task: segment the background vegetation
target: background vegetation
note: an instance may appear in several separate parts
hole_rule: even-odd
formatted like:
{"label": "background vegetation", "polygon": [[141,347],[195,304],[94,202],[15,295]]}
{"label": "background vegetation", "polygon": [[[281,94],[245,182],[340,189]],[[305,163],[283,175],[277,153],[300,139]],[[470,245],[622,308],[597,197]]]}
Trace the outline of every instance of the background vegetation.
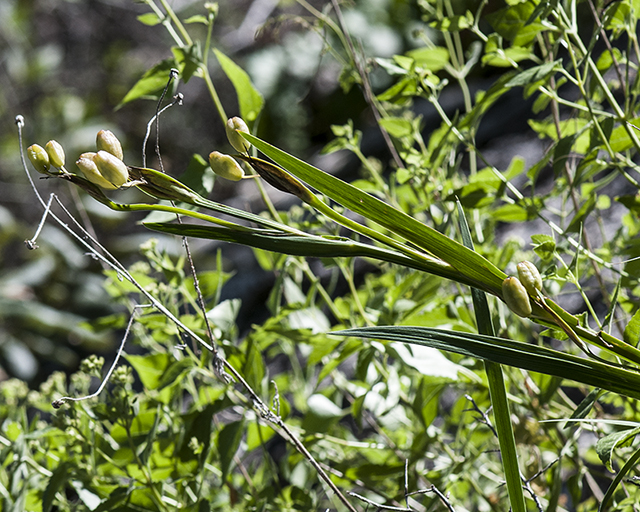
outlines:
{"label": "background vegetation", "polygon": [[[1,18],[3,40],[1,175],[0,361],[4,372],[0,392],[0,510],[365,510],[576,510],[637,509],[638,323],[637,121],[638,4],[627,0],[601,6],[586,2],[431,2],[281,3],[259,1],[211,4],[4,2]],[[13,117],[24,115],[26,144],[56,139],[65,147],[70,172],[77,154],[92,150],[97,129],[113,129],[124,143],[126,164],[140,166],[142,141],[172,66],[181,72],[168,94],[184,93],[184,102],[162,114],[158,132],[164,170],[214,202],[196,201],[202,213],[218,204],[231,206],[228,231],[170,223],[173,214],[116,212],[68,180],[44,179],[35,182],[45,200],[52,191],[109,253],[90,249],[49,218],[32,252],[22,243],[33,236],[42,214],[21,168]],[[205,162],[210,150],[231,151],[222,125],[226,117],[239,114],[249,122],[257,148],[321,193],[326,209],[253,179],[234,184],[216,178]],[[501,280],[523,259],[538,266],[558,320],[533,296],[533,320],[517,318],[502,302]],[[80,397],[96,390],[122,340],[126,352],[99,397],[51,408],[61,396]],[[204,319],[182,239],[165,233],[187,234],[211,333]],[[227,383],[215,351],[202,351],[189,332],[213,344],[234,371],[235,383]],[[121,204],[158,203],[136,189],[107,194]],[[353,190],[304,162],[351,181]],[[147,166],[160,167],[149,144]],[[468,283],[497,298],[471,293]],[[232,240],[254,249],[205,240]],[[327,334],[349,328],[352,337]]]}

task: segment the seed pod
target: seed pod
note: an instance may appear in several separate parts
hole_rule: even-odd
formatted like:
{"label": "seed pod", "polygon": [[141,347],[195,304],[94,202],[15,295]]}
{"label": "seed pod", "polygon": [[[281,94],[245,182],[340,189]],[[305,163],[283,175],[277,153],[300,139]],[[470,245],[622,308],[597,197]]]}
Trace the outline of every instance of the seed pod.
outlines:
{"label": "seed pod", "polygon": [[223,154],[217,151],[214,151],[209,154],[209,164],[213,171],[220,177],[233,181],[240,181],[244,176],[244,171],[234,158],[228,155]]}
{"label": "seed pod", "polygon": [[118,138],[111,131],[107,130],[100,130],[96,137],[96,146],[99,151],[105,151],[111,154],[116,157],[120,160],[123,160],[123,152],[121,144]]}
{"label": "seed pod", "polygon": [[45,149],[37,144],[33,144],[27,148],[27,154],[28,158],[37,172],[44,174],[47,174],[50,167],[50,162],[49,157]]}
{"label": "seed pod", "polygon": [[102,150],[97,152],[93,159],[101,175],[115,187],[113,188],[119,188],[127,182],[129,176],[127,168],[123,161],[107,151]]}
{"label": "seed pod", "polygon": [[536,297],[538,293],[542,288],[542,278],[537,268],[530,261],[522,261],[517,266],[517,268],[519,279],[525,288],[532,296]]}
{"label": "seed pod", "polygon": [[45,149],[48,155],[51,165],[57,168],[60,168],[64,167],[65,161],[65,153],[63,148],[56,140],[51,140],[45,145]]}
{"label": "seed pod", "polygon": [[102,176],[94,160],[95,152],[91,152],[81,154],[79,158],[75,163],[82,172],[87,180],[105,189],[115,189],[116,187]]}
{"label": "seed pod", "polygon": [[503,299],[511,311],[524,318],[529,317],[532,313],[532,309],[527,291],[517,277],[509,277],[503,281],[502,286]]}
{"label": "seed pod", "polygon": [[249,142],[244,139],[237,131],[250,133],[247,124],[239,117],[233,117],[228,120],[225,126],[225,130],[227,135],[228,140],[234,149],[240,153],[246,153],[250,147]]}

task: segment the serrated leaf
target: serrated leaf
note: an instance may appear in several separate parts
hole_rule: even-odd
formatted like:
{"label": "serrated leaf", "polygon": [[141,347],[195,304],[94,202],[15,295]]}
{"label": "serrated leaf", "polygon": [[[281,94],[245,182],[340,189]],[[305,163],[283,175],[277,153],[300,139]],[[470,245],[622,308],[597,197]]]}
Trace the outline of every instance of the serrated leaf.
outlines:
{"label": "serrated leaf", "polygon": [[264,102],[264,98],[253,85],[248,74],[239,66],[223,53],[214,48],[214,52],[220,64],[222,69],[234,86],[238,99],[240,115],[247,123],[252,123],[256,120],[262,109]]}

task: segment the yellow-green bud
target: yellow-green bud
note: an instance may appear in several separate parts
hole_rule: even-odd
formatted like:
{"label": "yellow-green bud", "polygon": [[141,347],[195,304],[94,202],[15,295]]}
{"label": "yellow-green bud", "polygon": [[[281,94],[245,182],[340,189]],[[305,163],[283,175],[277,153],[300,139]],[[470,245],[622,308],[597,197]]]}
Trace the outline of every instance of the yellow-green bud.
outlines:
{"label": "yellow-green bud", "polygon": [[227,120],[225,127],[225,129],[228,140],[234,149],[240,153],[246,153],[250,147],[249,142],[244,139],[237,131],[250,133],[247,124],[239,117],[234,117]]}
{"label": "yellow-green bud", "polygon": [[44,174],[47,174],[50,167],[50,162],[49,157],[45,149],[37,144],[33,144],[27,148],[27,154],[28,158],[37,172]]}
{"label": "yellow-green bud", "polygon": [[81,154],[79,158],[75,163],[87,179],[89,181],[105,189],[115,189],[116,187],[102,176],[94,160],[96,153],[91,152]]}
{"label": "yellow-green bud", "polygon": [[48,155],[51,165],[57,168],[62,168],[65,163],[65,153],[63,148],[56,140],[51,140],[45,145],[45,149]]}
{"label": "yellow-green bud", "polygon": [[220,177],[233,181],[240,181],[244,176],[244,171],[242,168],[234,158],[228,155],[223,154],[217,151],[214,151],[209,154],[209,164],[213,171]]}
{"label": "yellow-green bud", "polygon": [[525,318],[530,316],[532,313],[532,309],[527,291],[518,278],[514,277],[509,277],[503,281],[502,286],[503,299],[511,311],[520,316]]}
{"label": "yellow-green bud", "polygon": [[536,297],[538,293],[542,288],[542,278],[537,268],[529,261],[522,261],[517,266],[517,268],[519,279],[525,288],[532,296]]}
{"label": "yellow-green bud", "polygon": [[119,188],[127,182],[129,176],[127,168],[123,161],[107,151],[102,150],[97,152],[93,159],[101,175],[116,188]]}
{"label": "yellow-green bud", "polygon": [[118,138],[111,131],[107,130],[100,130],[96,137],[96,146],[99,151],[103,150],[113,155],[119,159],[119,160],[123,160],[123,152],[121,144]]}

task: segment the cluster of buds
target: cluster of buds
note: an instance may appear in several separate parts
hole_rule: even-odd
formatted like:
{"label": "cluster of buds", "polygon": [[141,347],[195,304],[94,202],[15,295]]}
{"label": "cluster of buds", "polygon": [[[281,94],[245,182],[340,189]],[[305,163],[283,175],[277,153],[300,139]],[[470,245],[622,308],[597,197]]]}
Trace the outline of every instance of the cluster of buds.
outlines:
{"label": "cluster of buds", "polygon": [[106,189],[116,189],[121,187],[129,180],[129,175],[127,167],[123,161],[123,154],[122,147],[118,139],[111,131],[105,130],[101,130],[96,137],[96,144],[97,152],[88,152],[81,154],[76,164],[88,181]]}
{"label": "cluster of buds", "polygon": [[[213,171],[220,177],[233,181],[238,181],[244,178],[245,174],[243,169],[233,157],[221,153],[217,151],[214,151],[209,154],[209,164]],[[244,121],[239,117],[234,117],[227,120],[225,127],[226,134],[229,142],[233,148],[241,154],[246,154],[251,146],[238,132],[250,133],[248,127]]]}
{"label": "cluster of buds", "polygon": [[511,311],[520,316],[526,318],[532,315],[532,308],[530,300],[530,296],[537,297],[542,289],[542,279],[538,269],[530,262],[524,261],[517,264],[518,277],[509,277],[503,281],[502,285],[503,299]]}
{"label": "cluster of buds", "polygon": [[[105,189],[116,189],[122,187],[129,179],[129,172],[123,161],[123,153],[121,144],[116,136],[111,131],[102,130],[97,134],[96,141],[97,152],[89,152],[81,154],[76,164],[88,181]],[[50,140],[44,148],[37,144],[33,144],[27,148],[27,155],[35,170],[46,175],[53,176],[70,175],[64,167],[65,161],[65,152],[61,145],[55,140]]]}
{"label": "cluster of buds", "polygon": [[[65,160],[65,152],[61,145],[56,140],[51,140],[43,147],[37,144],[33,144],[27,148],[27,155],[35,170],[46,175],[54,175],[66,172],[64,168]],[[52,172],[52,167],[58,170]]]}

